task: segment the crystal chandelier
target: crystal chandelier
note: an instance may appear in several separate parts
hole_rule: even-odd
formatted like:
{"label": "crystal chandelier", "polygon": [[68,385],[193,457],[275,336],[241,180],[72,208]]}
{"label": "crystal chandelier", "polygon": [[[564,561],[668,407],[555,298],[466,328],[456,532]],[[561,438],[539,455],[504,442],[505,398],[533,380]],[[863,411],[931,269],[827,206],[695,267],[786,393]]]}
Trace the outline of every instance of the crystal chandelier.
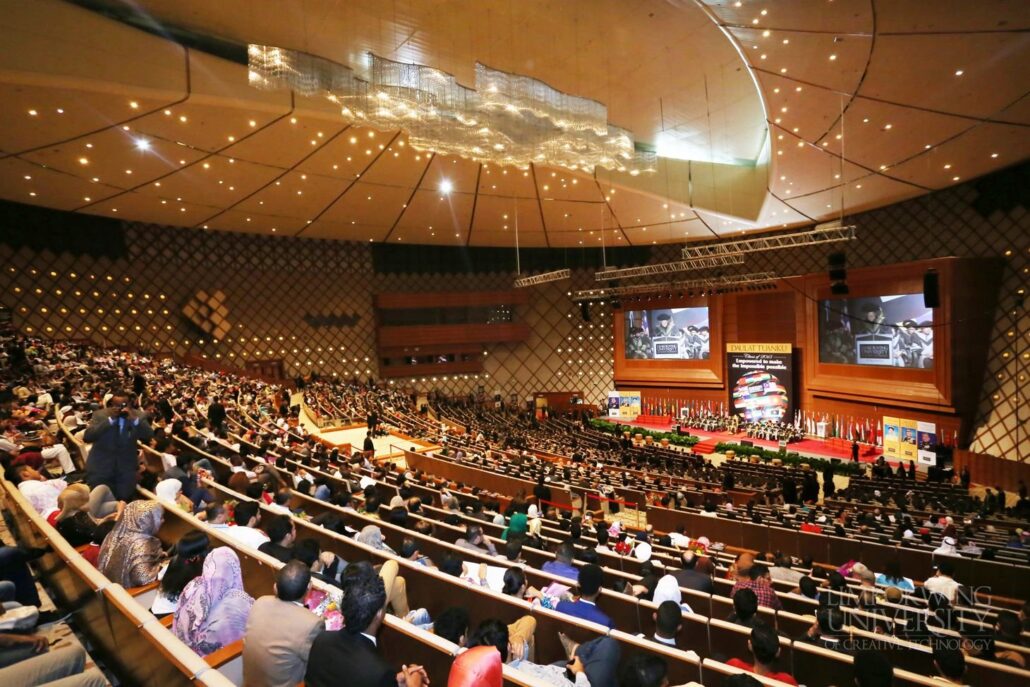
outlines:
{"label": "crystal chandelier", "polygon": [[429,67],[398,62],[369,53],[369,78],[358,77],[351,68],[304,52],[253,44],[248,47],[249,83],[259,89],[290,88],[302,96],[322,96],[339,106],[342,117],[380,130],[401,129],[408,134],[410,144],[417,149],[460,156],[479,162],[527,168],[530,164],[556,166],[592,173],[597,166],[634,174],[655,171],[656,154],[636,150],[630,131],[608,124],[606,107],[597,101],[561,92],[536,79],[492,69],[478,62],[475,67],[475,88],[462,87],[451,74]]}

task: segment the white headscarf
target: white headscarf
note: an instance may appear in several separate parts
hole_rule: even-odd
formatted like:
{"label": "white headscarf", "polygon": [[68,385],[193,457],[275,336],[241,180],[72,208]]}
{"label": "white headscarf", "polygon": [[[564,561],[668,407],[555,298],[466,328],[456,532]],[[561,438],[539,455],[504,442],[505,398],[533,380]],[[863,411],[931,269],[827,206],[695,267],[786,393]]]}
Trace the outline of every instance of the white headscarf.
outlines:
{"label": "white headscarf", "polygon": [[175,503],[182,490],[182,482],[177,479],[172,478],[163,480],[156,485],[155,492],[158,499]]}
{"label": "white headscarf", "polygon": [[666,601],[673,601],[681,605],[682,598],[681,591],[678,585],[676,578],[670,574],[668,574],[659,579],[653,597],[653,602],[659,606]]}
{"label": "white headscarf", "polygon": [[529,519],[533,519],[539,517],[539,512],[538,508],[536,504],[529,504],[528,511],[527,515]]}
{"label": "white headscarf", "polygon": [[651,545],[645,542],[640,542],[633,548],[633,554],[638,561],[643,562],[650,560],[652,553],[652,549]]}

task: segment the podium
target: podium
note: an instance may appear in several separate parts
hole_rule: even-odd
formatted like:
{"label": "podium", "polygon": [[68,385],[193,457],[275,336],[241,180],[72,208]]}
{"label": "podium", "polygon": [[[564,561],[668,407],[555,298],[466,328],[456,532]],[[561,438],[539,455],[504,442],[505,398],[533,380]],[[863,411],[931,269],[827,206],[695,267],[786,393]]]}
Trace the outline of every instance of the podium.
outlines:
{"label": "podium", "polygon": [[827,434],[827,422],[816,422],[816,435],[821,438],[826,438]]}

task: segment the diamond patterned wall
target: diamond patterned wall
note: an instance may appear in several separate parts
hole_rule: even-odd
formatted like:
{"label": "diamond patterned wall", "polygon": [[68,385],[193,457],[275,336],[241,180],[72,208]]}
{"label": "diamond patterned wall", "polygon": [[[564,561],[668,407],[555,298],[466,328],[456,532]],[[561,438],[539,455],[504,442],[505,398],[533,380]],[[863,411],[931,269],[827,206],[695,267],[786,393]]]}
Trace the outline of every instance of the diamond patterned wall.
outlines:
{"label": "diamond patterned wall", "polygon": [[[101,344],[130,346],[202,356],[239,366],[248,359],[282,359],[289,375],[317,370],[327,375],[363,376],[376,373],[373,294],[380,292],[510,288],[511,274],[439,275],[387,275],[374,273],[368,244],[206,232],[132,223],[126,225],[127,259],[114,259],[12,246],[0,243],[2,303],[13,310],[15,326],[30,334],[93,340]],[[1030,220],[1024,207],[982,218],[971,206],[978,196],[974,185],[964,185],[854,217],[860,239],[847,248],[849,266],[857,267],[944,256],[1005,256],[1007,260],[999,307],[994,317],[988,377],[984,381],[972,450],[1011,457],[1018,441],[1025,444],[1030,326],[1025,309],[1016,309],[1016,291],[1025,287],[1030,266]],[[593,285],[592,272],[579,270],[570,281],[534,286],[529,304],[516,314],[531,327],[526,343],[488,346],[483,374],[415,379],[414,386],[461,394],[483,391],[522,398],[539,391],[579,391],[589,401],[600,402],[612,384],[612,327],[610,307],[591,306],[591,322],[585,322],[567,292]],[[744,270],[773,270],[785,276],[824,271],[828,249],[780,251],[750,257]],[[223,338],[213,339],[180,314],[184,306],[199,292],[224,292],[229,328]],[[354,326],[309,326],[327,312],[355,316]],[[677,246],[655,248],[654,261],[676,259]]]}

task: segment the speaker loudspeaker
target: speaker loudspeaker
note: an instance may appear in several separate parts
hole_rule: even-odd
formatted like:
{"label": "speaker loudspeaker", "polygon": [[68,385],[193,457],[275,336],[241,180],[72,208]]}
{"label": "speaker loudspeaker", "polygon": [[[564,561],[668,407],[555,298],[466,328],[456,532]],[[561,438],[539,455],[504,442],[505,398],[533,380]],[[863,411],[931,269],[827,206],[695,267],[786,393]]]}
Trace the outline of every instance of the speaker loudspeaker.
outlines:
{"label": "speaker loudspeaker", "polygon": [[831,283],[831,295],[847,295],[849,291],[846,283],[847,275],[846,263],[847,261],[845,252],[837,252],[827,255],[828,271],[828,276]]}
{"label": "speaker loudspeaker", "polygon": [[923,282],[923,297],[924,307],[933,309],[940,307],[939,282],[939,275],[935,269],[929,269],[924,273]]}

